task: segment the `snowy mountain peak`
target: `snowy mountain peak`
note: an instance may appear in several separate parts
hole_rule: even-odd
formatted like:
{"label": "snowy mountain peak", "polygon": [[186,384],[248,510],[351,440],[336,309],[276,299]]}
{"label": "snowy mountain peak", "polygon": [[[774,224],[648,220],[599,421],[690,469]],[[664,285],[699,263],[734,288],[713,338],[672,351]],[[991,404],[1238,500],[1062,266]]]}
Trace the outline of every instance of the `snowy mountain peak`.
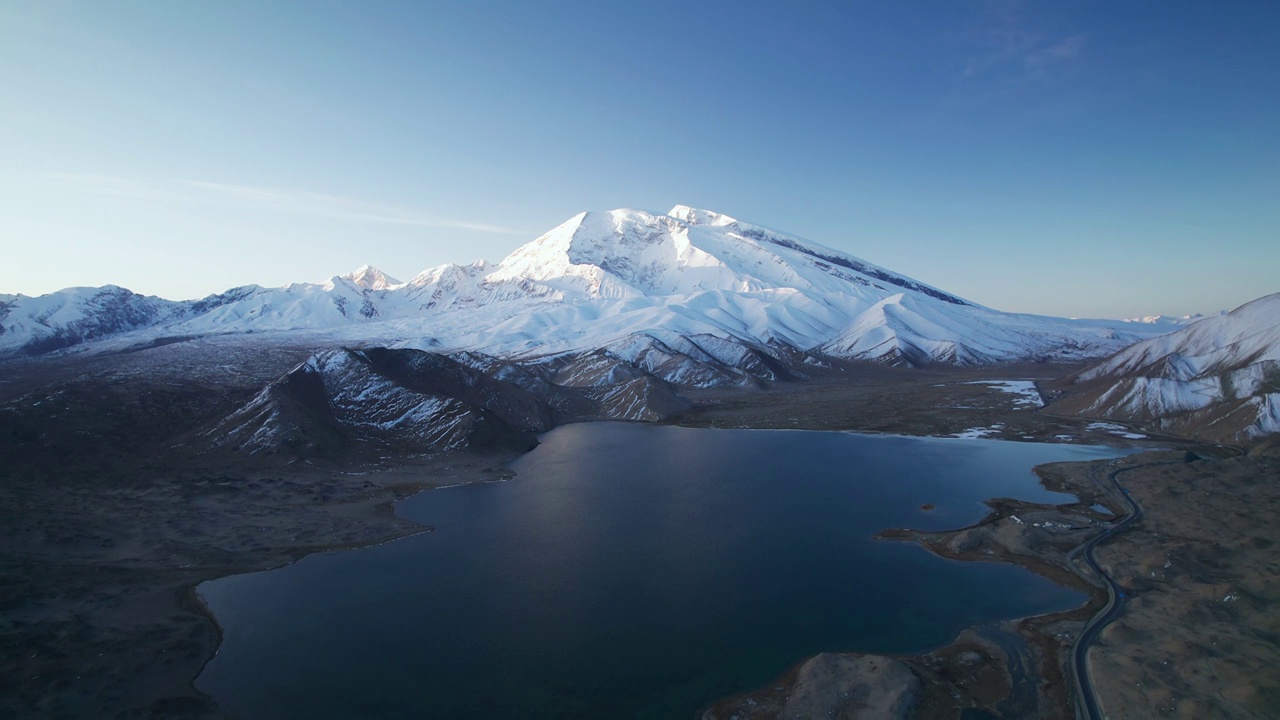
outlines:
{"label": "snowy mountain peak", "polygon": [[447,264],[434,267],[424,270],[406,284],[411,287],[421,287],[436,284],[450,279],[473,278],[481,275],[491,267],[483,260],[469,265]]}
{"label": "snowy mountain peak", "polygon": [[667,212],[668,216],[676,218],[690,225],[699,225],[722,226],[737,223],[736,219],[720,213],[694,208],[684,205],[676,205]]}
{"label": "snowy mountain peak", "polygon": [[836,250],[706,210],[677,206],[664,216],[631,209],[581,213],[512,253],[485,280],[501,282],[521,277],[555,289],[567,297],[582,296],[589,298],[658,297],[708,291],[735,292],[801,291],[806,293],[847,295],[872,303],[904,290],[961,306],[971,303]]}
{"label": "snowy mountain peak", "polygon": [[366,264],[352,272],[340,277],[351,282],[360,287],[370,290],[383,290],[403,284],[398,280],[389,276],[373,266]]}

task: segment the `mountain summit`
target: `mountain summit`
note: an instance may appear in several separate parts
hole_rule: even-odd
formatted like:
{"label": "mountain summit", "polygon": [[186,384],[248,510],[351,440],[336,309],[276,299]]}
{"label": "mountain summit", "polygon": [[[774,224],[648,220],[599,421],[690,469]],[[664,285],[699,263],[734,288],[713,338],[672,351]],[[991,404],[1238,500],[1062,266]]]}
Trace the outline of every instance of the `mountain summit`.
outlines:
{"label": "mountain summit", "polygon": [[354,271],[341,277],[360,287],[369,290],[385,290],[403,283],[387,275],[380,270],[370,265],[364,265]]}
{"label": "mountain summit", "polygon": [[512,253],[488,277],[492,279],[528,278],[569,293],[582,293],[589,297],[669,296],[707,291],[748,292],[795,290],[820,294],[843,294],[876,303],[887,294],[907,290],[959,305],[968,305],[966,301],[836,250],[713,212],[678,205],[664,216],[631,209],[582,213]]}
{"label": "mountain summit", "polygon": [[176,302],[140,296],[119,288],[66,290],[37,298],[6,296],[0,302],[0,354],[36,354],[83,343],[103,349],[149,342],[164,337],[254,333],[253,342],[304,332],[308,344],[359,346],[377,344],[445,351],[475,351],[492,355],[530,357],[605,348],[687,348],[690,338],[699,338],[695,355],[713,346],[719,362],[760,352],[812,361],[862,360],[911,365],[934,363],[971,364],[1020,360],[1070,360],[1104,356],[1134,341],[1169,331],[1167,324],[1069,320],[998,312],[838,250],[716,212],[679,205],[664,214],[628,209],[580,213],[516,250],[500,262],[434,266],[404,284],[369,265],[324,283],[298,283],[275,289],[249,285],[196,301]]}

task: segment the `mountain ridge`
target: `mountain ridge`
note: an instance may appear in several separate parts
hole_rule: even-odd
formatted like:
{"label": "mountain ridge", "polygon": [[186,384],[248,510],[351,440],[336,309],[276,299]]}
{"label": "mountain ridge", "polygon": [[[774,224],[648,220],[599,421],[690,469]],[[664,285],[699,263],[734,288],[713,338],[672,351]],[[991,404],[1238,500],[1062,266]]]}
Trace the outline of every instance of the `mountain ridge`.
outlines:
{"label": "mountain ridge", "polygon": [[1280,432],[1280,292],[1247,303],[1225,314],[1205,317],[1173,333],[1141,341],[1079,372],[1069,379],[1076,392],[1055,404],[1055,410],[1087,417],[1146,421],[1170,432],[1221,442],[1247,442],[1263,434]]}

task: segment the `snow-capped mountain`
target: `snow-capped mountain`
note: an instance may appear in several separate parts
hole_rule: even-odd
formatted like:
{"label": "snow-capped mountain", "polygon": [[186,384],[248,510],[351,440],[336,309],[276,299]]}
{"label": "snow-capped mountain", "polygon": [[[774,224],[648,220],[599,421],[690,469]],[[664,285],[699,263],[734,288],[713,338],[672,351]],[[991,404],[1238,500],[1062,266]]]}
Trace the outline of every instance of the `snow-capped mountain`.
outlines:
{"label": "snow-capped mountain", "polygon": [[22,352],[28,354],[42,354],[95,339],[160,326],[183,315],[185,305],[152,296],[143,296],[120,287],[108,285],[100,288],[75,287],[35,298],[18,295],[0,295],[0,356]]}
{"label": "snow-capped mountain", "polygon": [[36,354],[80,344],[87,350],[125,347],[162,338],[235,333],[286,333],[332,347],[381,345],[526,358],[658,342],[684,355],[688,341],[726,367],[725,358],[811,363],[832,359],[915,365],[934,363],[970,364],[1031,359],[1070,360],[1103,356],[1135,341],[1173,329],[1169,322],[1081,321],[998,312],[822,245],[709,211],[677,206],[664,215],[626,209],[580,214],[511,253],[503,262],[436,266],[403,283],[369,266],[321,283],[292,284],[281,288],[241,287],[197,301],[176,302],[135,295],[119,288],[73,289],[38,297],[8,296],[0,301],[0,355]]}
{"label": "snow-capped mountain", "polygon": [[1226,314],[1208,317],[1173,333],[1139,342],[1079,373],[1074,379],[1081,391],[1054,407],[1090,417],[1151,421],[1168,430],[1215,440],[1242,441],[1266,433],[1280,432],[1280,292],[1246,304]]}

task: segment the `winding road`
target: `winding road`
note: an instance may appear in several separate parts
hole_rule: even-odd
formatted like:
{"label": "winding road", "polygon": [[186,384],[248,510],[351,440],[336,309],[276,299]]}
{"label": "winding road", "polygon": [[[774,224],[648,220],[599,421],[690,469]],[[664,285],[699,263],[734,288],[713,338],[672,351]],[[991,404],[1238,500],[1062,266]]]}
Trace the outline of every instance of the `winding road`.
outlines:
{"label": "winding road", "polygon": [[1118,482],[1118,476],[1125,472],[1165,465],[1178,465],[1183,461],[1169,461],[1142,463],[1116,468],[1121,459],[1111,460],[1106,467],[1112,468],[1104,482],[1096,477],[1097,468],[1092,469],[1095,480],[1105,488],[1109,482],[1117,497],[1128,507],[1128,513],[1124,518],[1071,552],[1067,556],[1068,565],[1072,568],[1076,555],[1081,555],[1087,565],[1103,583],[1108,593],[1108,603],[1083,628],[1072,649],[1072,665],[1076,682],[1076,717],[1091,720],[1103,720],[1104,717],[1090,678],[1087,660],[1087,654],[1091,644],[1105,627],[1121,614],[1128,597],[1119,584],[1100,567],[1094,555],[1095,547],[1127,529],[1143,517],[1142,508]]}
{"label": "winding road", "polygon": [[[1126,490],[1118,484],[1117,476],[1124,472],[1148,465],[1143,465],[1115,469],[1108,473],[1107,480],[1114,488],[1118,496],[1128,507],[1129,512],[1123,519],[1070,553],[1067,559],[1070,565],[1076,554],[1082,554],[1085,562],[1103,582],[1108,592],[1108,600],[1104,608],[1089,621],[1079,635],[1072,649],[1072,664],[1076,681],[1077,701],[1077,717],[1093,720],[1102,720],[1103,716],[1089,674],[1087,656],[1090,645],[1104,627],[1121,614],[1126,601],[1126,594],[1114,579],[1104,572],[1095,559],[1094,550],[1098,545],[1124,530],[1142,518],[1142,509]],[[1113,461],[1108,467],[1112,466],[1118,461]]]}

